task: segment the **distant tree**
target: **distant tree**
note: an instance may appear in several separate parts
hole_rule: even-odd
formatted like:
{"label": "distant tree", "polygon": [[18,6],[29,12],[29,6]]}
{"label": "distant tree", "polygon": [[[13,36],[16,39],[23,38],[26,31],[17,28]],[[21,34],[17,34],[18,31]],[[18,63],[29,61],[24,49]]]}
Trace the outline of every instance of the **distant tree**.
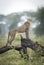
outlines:
{"label": "distant tree", "polygon": [[36,13],[36,19],[40,22],[39,26],[38,24],[37,27],[34,29],[36,34],[39,35],[44,35],[44,7],[41,8],[40,7]]}
{"label": "distant tree", "polygon": [[6,18],[5,17],[4,15],[0,15],[0,21],[2,21]]}
{"label": "distant tree", "polygon": [[10,30],[16,27],[17,27],[17,25],[20,20],[20,16],[18,14],[12,17],[12,22],[9,28]]}

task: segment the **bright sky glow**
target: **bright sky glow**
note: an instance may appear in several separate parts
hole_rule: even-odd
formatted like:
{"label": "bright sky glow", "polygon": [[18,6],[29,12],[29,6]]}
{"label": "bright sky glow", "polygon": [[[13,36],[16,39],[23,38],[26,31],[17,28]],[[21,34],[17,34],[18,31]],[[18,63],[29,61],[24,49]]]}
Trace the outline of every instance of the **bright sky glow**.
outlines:
{"label": "bright sky glow", "polygon": [[0,14],[6,14],[4,15],[9,14],[15,12],[30,11],[36,11],[36,9],[42,6],[44,6],[44,0],[0,0]]}

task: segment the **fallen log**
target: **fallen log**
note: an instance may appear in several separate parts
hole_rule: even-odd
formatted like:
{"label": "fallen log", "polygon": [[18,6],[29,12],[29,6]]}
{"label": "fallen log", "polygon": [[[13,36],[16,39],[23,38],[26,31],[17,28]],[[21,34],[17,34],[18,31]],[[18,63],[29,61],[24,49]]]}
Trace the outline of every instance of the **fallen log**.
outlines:
{"label": "fallen log", "polygon": [[21,46],[27,48],[28,47],[35,51],[40,47],[42,52],[41,56],[44,56],[44,46],[43,46],[39,44],[37,43],[39,42],[33,42],[32,40],[23,38],[22,36],[21,38]]}
{"label": "fallen log", "polygon": [[4,47],[0,48],[0,54],[1,54],[8,51],[12,49],[14,49],[18,51],[19,51],[19,54],[22,48],[21,46],[5,46],[7,45],[3,46]]}
{"label": "fallen log", "polygon": [[10,46],[2,46],[4,47],[0,48],[0,54],[1,54],[13,48],[9,47]]}
{"label": "fallen log", "polygon": [[15,46],[9,47],[11,46],[6,46],[6,45],[1,48],[0,49],[0,54],[1,54],[9,50],[14,49],[18,51],[19,51],[19,54],[22,48],[23,50],[23,52],[26,53],[28,52],[25,52],[27,47],[31,48],[32,50],[37,51],[35,50],[39,47],[41,47],[42,51],[41,57],[42,56],[44,56],[44,46],[42,46],[39,44],[37,43],[39,42],[33,42],[32,40],[23,38],[22,36],[21,39],[21,46]]}

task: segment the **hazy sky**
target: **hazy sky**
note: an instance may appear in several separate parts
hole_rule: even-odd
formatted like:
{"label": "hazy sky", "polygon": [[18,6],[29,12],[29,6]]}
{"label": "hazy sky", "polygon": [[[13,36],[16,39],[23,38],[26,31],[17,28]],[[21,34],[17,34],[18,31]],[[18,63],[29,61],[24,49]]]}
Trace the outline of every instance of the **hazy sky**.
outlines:
{"label": "hazy sky", "polygon": [[30,11],[33,10],[31,11],[36,11],[37,9],[38,8],[44,6],[44,0],[0,0],[0,14],[5,14],[5,15],[15,12]]}

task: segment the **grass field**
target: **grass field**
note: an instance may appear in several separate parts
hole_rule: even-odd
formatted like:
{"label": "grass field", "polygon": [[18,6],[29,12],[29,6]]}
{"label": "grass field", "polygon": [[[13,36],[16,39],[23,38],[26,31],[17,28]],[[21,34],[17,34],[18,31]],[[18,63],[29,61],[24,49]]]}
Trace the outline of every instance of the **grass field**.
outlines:
{"label": "grass field", "polygon": [[[0,54],[0,65],[44,65],[44,57],[39,56],[41,55],[37,55],[37,53],[36,53],[30,49],[28,47],[29,60],[22,58],[21,57],[18,51],[17,51],[13,49],[6,52],[2,54]],[[0,39],[0,48],[6,44],[7,39],[3,38],[4,39]],[[14,44],[12,45],[20,45],[20,38],[16,38],[14,42],[13,41]],[[42,46],[43,44],[44,46],[44,40],[42,39],[43,40],[38,39],[36,37],[35,42],[36,40],[37,39],[38,43],[39,42],[43,42]],[[33,40],[34,40],[34,39],[33,38]],[[24,54],[24,56],[25,56],[25,55]]]}

